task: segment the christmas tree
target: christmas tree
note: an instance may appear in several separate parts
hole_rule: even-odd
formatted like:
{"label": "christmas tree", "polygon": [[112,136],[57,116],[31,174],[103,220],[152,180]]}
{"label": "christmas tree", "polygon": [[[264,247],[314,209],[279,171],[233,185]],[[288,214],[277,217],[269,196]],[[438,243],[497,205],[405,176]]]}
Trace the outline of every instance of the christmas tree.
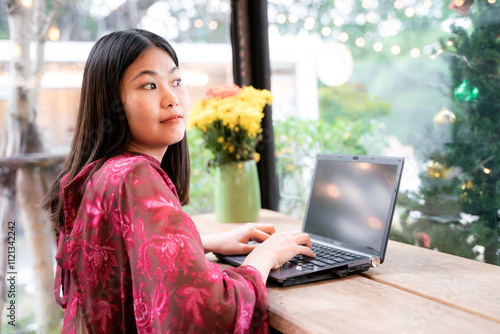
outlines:
{"label": "christmas tree", "polygon": [[485,247],[484,254],[485,262],[499,265],[500,175],[500,1],[491,0],[459,1],[454,0],[449,6],[461,14],[457,22],[451,26],[452,34],[450,39],[442,43],[446,53],[453,56],[451,61],[452,87],[451,95],[452,101],[451,110],[456,117],[452,127],[454,141],[446,146],[444,153],[445,163],[449,166],[459,167],[461,171],[459,177],[461,184],[458,190],[462,212],[472,216],[473,220],[468,229],[468,233],[475,239],[474,243]]}

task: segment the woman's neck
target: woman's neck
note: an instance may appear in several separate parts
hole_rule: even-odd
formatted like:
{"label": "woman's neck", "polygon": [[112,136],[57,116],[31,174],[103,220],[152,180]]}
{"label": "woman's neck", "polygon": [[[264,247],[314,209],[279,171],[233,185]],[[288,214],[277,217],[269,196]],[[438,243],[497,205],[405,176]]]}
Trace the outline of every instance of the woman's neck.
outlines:
{"label": "woman's neck", "polygon": [[153,152],[150,150],[146,150],[133,143],[130,143],[127,150],[131,152],[134,152],[148,155],[155,159],[161,163],[161,162],[166,151],[168,147],[163,150],[163,152],[157,151]]}

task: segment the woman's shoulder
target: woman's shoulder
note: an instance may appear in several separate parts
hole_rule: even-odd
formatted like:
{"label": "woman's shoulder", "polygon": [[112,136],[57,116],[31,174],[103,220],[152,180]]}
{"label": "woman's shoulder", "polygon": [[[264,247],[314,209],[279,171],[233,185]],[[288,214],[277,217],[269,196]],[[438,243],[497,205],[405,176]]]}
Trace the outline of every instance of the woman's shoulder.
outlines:
{"label": "woman's shoulder", "polygon": [[158,176],[165,177],[166,175],[162,169],[160,163],[152,157],[142,154],[127,152],[122,154],[108,159],[94,175],[94,180],[106,180],[111,179],[115,184],[117,180],[126,180],[132,175],[136,175],[141,177]]}
{"label": "woman's shoulder", "polygon": [[138,153],[126,152],[122,154],[109,159],[104,163],[100,171],[106,173],[111,173],[115,175],[125,175],[129,173],[133,170],[144,168],[156,170],[162,170],[159,162],[153,158],[147,155]]}
{"label": "woman's shoulder", "polygon": [[104,181],[106,183],[111,182],[111,184],[116,185],[119,183],[131,183],[135,186],[143,184],[161,182],[167,184],[170,189],[171,187],[171,181],[168,176],[162,168],[160,163],[152,157],[144,154],[129,152],[125,152],[125,153],[107,160],[96,174],[93,179],[98,182]]}

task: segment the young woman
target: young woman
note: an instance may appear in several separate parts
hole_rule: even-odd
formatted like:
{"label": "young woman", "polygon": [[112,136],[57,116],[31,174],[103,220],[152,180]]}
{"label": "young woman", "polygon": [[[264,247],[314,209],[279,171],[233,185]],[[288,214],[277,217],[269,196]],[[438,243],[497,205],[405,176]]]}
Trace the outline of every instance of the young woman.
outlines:
{"label": "young woman", "polygon": [[[248,224],[233,231],[201,238],[193,222],[180,206],[188,202],[189,178],[189,155],[185,132],[188,113],[188,94],[182,83],[177,55],[169,43],[153,33],[137,29],[112,33],[100,39],[91,50],[84,72],[80,105],[75,134],[67,160],[45,202],[45,207],[51,210],[58,234],[57,269],[55,288],[56,299],[65,310],[63,332],[116,333],[183,333],[268,332],[267,311],[268,303],[265,282],[270,271],[298,254],[313,256],[308,235],[301,233],[276,233],[271,225]],[[221,271],[219,266],[208,261],[204,253],[212,251],[227,254],[249,254],[242,266]],[[249,239],[261,242],[260,246],[248,245]]]}

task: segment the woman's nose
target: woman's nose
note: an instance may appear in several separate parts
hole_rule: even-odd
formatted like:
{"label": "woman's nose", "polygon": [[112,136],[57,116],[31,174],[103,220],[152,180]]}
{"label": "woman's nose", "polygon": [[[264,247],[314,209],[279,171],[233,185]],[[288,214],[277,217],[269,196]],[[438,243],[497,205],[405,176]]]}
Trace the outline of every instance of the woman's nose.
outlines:
{"label": "woman's nose", "polygon": [[163,108],[167,108],[175,106],[179,104],[179,100],[176,95],[170,87],[166,87],[162,90],[162,94],[161,107]]}

